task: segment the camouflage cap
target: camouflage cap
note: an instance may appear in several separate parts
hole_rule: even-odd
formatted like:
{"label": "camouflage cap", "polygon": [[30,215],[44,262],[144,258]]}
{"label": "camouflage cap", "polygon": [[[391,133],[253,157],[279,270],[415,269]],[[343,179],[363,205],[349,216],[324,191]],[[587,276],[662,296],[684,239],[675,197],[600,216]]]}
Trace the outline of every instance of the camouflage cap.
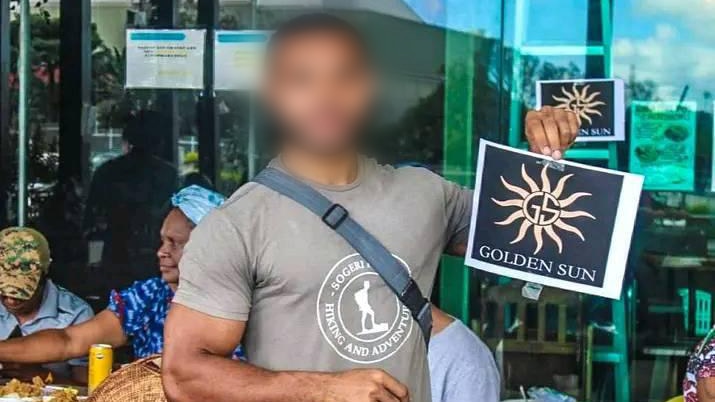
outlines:
{"label": "camouflage cap", "polygon": [[0,231],[0,295],[25,300],[30,299],[37,289],[43,276],[48,273],[50,262],[50,252],[47,240],[41,233],[33,229],[18,227],[11,227]]}

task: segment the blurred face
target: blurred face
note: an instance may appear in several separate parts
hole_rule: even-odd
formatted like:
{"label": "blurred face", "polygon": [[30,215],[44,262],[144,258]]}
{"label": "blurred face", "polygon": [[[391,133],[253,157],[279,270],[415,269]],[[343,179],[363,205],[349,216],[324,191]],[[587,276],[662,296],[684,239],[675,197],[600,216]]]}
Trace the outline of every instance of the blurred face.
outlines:
{"label": "blurred face", "polygon": [[179,276],[178,265],[182,256],[184,247],[189,239],[190,233],[193,227],[191,223],[179,209],[173,208],[164,221],[160,232],[161,238],[161,246],[157,252],[162,279],[170,284],[178,284]]}
{"label": "blurred face", "polygon": [[31,298],[27,300],[18,299],[4,296],[0,296],[0,300],[8,312],[17,316],[25,316],[30,315],[38,311],[40,307],[44,290],[44,286],[39,286]]}
{"label": "blurred face", "polygon": [[263,94],[269,110],[277,121],[285,140],[310,152],[330,155],[352,150],[356,145],[362,128],[367,118],[373,101],[373,76],[369,66],[356,44],[343,34],[326,31],[317,31],[297,35],[281,42],[275,50],[267,70]]}

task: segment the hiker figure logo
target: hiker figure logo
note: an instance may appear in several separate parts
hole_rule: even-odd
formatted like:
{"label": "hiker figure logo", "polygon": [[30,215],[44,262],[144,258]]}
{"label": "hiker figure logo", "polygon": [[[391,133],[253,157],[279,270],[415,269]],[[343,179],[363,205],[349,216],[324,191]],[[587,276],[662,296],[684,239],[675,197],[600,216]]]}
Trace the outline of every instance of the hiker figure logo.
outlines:
{"label": "hiker figure logo", "polygon": [[547,106],[559,109],[568,110],[576,114],[580,127],[577,141],[623,141],[625,126],[624,82],[618,79],[589,79],[579,80],[538,81],[536,88],[536,103],[537,109]]}
{"label": "hiker figure logo", "polygon": [[509,226],[515,223],[521,222],[517,235],[509,244],[514,244],[524,240],[528,232],[532,232],[536,242],[534,254],[538,254],[544,243],[544,233],[557,245],[559,254],[563,252],[563,242],[555,228],[571,233],[579,237],[582,241],[586,241],[583,234],[578,228],[564,222],[569,219],[581,217],[596,218],[586,211],[565,209],[582,197],[593,195],[587,192],[576,192],[567,196],[565,189],[567,181],[575,175],[569,174],[561,177],[553,189],[547,173],[548,165],[545,164],[541,171],[541,186],[537,185],[536,181],[530,177],[525,168],[525,164],[521,164],[521,176],[526,185],[526,189],[509,183],[503,176],[499,176],[504,187],[517,195],[517,198],[502,200],[490,199],[502,208],[519,208],[503,220],[495,222],[496,225]]}
{"label": "hiker figure logo", "polygon": [[[568,161],[552,161],[540,155],[481,140],[479,147],[469,240],[465,261],[466,265],[495,274],[555,287],[613,298],[619,298],[643,177]],[[365,318],[367,329],[372,322],[369,316]],[[385,320],[378,316],[377,324]]]}

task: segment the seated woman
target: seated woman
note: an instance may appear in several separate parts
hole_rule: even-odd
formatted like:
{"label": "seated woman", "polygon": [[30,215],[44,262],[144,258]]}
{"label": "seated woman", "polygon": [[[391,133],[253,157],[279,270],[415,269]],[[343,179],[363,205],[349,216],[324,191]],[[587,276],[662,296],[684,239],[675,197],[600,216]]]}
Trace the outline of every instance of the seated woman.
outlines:
{"label": "seated woman", "polygon": [[[163,352],[163,331],[164,321],[179,280],[178,265],[192,229],[206,214],[223,203],[224,196],[197,186],[189,186],[172,197],[173,208],[166,217],[161,228],[161,246],[157,252],[161,277],[136,282],[129,288],[119,291],[112,291],[108,308],[87,322],[62,329],[39,331],[29,336],[0,342],[0,363],[41,363],[68,360],[86,355],[93,344],[102,343],[117,347],[131,343],[136,359]],[[240,348],[234,353],[234,357],[240,357]]]}

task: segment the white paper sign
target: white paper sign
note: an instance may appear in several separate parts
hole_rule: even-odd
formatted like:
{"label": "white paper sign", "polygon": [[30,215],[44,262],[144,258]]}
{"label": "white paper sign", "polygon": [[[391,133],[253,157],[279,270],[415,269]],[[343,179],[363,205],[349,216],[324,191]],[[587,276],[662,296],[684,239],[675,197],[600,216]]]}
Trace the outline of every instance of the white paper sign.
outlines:
{"label": "white paper sign", "polygon": [[263,68],[263,62],[265,47],[271,31],[233,31],[221,30],[216,32],[214,40],[215,50],[214,76],[215,80],[214,86],[216,90],[252,90],[256,88],[259,82]]}
{"label": "white paper sign", "polygon": [[576,80],[536,81],[536,97],[537,109],[546,106],[570,110],[576,113],[581,126],[576,141],[581,142],[612,141],[625,141],[625,113],[624,82],[619,79],[582,79]]}
{"label": "white paper sign", "polygon": [[131,88],[199,89],[204,87],[204,57],[206,30],[166,30],[144,29],[128,29],[126,33],[127,51],[126,81],[125,86]]}
{"label": "white paper sign", "polygon": [[555,162],[540,155],[481,140],[480,144],[470,233],[465,265],[496,274],[554,287],[616,299],[620,296],[643,180],[642,176],[565,161]]}

